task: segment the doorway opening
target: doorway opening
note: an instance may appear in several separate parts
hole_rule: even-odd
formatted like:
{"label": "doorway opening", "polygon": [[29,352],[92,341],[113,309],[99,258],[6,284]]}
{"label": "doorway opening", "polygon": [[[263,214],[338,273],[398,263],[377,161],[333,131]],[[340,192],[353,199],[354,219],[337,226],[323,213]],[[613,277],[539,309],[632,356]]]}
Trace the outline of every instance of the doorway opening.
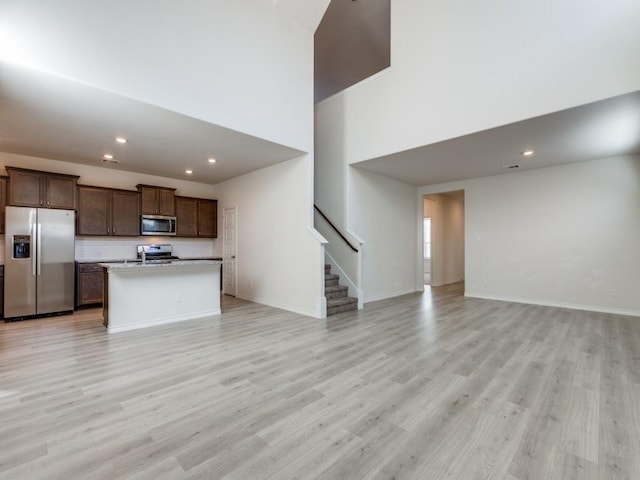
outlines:
{"label": "doorway opening", "polygon": [[423,280],[425,287],[431,284],[431,216],[425,216],[423,220]]}
{"label": "doorway opening", "polygon": [[465,275],[464,213],[465,201],[464,190],[458,190],[427,195],[423,196],[423,253],[420,260],[425,288],[447,285],[464,281]]}

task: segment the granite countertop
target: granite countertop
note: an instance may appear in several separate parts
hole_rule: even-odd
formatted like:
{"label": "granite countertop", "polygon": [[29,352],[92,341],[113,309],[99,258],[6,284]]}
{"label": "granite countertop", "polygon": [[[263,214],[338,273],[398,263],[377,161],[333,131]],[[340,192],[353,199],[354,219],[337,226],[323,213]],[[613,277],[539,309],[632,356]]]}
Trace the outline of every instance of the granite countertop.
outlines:
{"label": "granite countertop", "polygon": [[190,261],[193,260],[210,260],[221,261],[224,259],[221,257],[215,257],[211,256],[213,257],[180,257],[180,260]]}
{"label": "granite countertop", "polygon": [[154,262],[152,261],[145,263],[137,261],[126,262],[121,261],[117,262],[98,262],[99,265],[108,269],[109,270],[125,270],[145,268],[154,268],[163,267],[167,268],[208,265],[221,265],[221,260],[196,260],[192,259],[190,260],[172,260],[168,262]]}
{"label": "granite countertop", "polygon": [[[89,264],[112,263],[122,263],[126,261],[127,263],[132,262],[130,263],[142,262],[137,258],[133,257],[124,259],[123,258],[117,259],[100,259],[80,260],[76,260],[77,263],[82,264]],[[180,257],[179,259],[173,261],[202,261],[207,260],[222,261],[222,257]]]}
{"label": "granite countertop", "polygon": [[118,259],[102,259],[80,260],[76,260],[77,263],[82,264],[90,264],[111,263],[115,263],[127,261],[128,262],[133,262],[140,261],[135,258],[129,258],[125,259],[122,258]]}

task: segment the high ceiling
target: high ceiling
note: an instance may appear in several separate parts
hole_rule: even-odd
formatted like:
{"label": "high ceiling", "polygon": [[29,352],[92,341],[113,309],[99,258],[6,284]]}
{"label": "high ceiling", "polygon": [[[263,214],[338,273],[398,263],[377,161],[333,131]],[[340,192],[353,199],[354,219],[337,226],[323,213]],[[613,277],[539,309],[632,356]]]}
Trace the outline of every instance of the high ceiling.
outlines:
{"label": "high ceiling", "polygon": [[[138,101],[36,70],[0,62],[0,151],[194,181],[213,184],[301,155],[300,151],[244,134]],[[102,157],[105,153],[112,154],[118,163],[104,163]],[[121,135],[129,139],[126,145],[116,144],[115,137]],[[212,155],[218,161],[212,165],[207,162]],[[194,172],[190,175],[185,173],[186,168]]]}
{"label": "high ceiling", "polygon": [[[356,163],[352,165],[417,186],[429,185],[552,166],[628,154],[640,153],[640,91],[589,104],[444,141]],[[528,158],[521,154],[527,150],[534,150],[534,154]]]}
{"label": "high ceiling", "polygon": [[[0,61],[0,151],[212,184],[299,156],[303,152],[84,84],[37,70]],[[428,185],[606,157],[640,152],[640,91],[587,105],[396,153],[362,161],[353,165],[414,185]],[[293,18],[306,29],[315,30],[330,0],[301,1],[297,0],[261,0]],[[370,3],[341,0],[343,8],[365,7]],[[111,153],[119,163],[103,163],[102,155]],[[113,140],[120,135],[128,137],[127,145],[119,145]],[[535,150],[535,155],[525,159],[520,152],[530,148]],[[213,156],[218,160],[213,166],[206,161]],[[502,169],[512,165],[520,165],[515,169]],[[188,169],[194,171],[190,176],[184,172]]]}

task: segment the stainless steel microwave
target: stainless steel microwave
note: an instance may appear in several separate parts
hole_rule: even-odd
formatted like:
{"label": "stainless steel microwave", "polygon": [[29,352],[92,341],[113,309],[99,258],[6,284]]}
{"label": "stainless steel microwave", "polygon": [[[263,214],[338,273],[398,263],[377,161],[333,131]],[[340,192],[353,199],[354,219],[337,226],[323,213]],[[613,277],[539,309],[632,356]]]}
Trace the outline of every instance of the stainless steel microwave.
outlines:
{"label": "stainless steel microwave", "polygon": [[141,215],[141,235],[160,236],[162,235],[167,236],[176,236],[176,217],[171,216],[151,215]]}

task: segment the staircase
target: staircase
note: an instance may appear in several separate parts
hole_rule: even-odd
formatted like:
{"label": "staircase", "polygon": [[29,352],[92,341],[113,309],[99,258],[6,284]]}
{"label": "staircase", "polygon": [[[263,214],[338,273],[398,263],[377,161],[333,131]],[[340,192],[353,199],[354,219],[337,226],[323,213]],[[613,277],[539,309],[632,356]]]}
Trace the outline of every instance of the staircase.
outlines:
{"label": "staircase", "polygon": [[325,292],[327,312],[327,316],[354,310],[358,310],[358,299],[353,297],[348,297],[348,288],[345,286],[339,285],[339,275],[331,274],[331,266],[327,264],[325,266]]}

